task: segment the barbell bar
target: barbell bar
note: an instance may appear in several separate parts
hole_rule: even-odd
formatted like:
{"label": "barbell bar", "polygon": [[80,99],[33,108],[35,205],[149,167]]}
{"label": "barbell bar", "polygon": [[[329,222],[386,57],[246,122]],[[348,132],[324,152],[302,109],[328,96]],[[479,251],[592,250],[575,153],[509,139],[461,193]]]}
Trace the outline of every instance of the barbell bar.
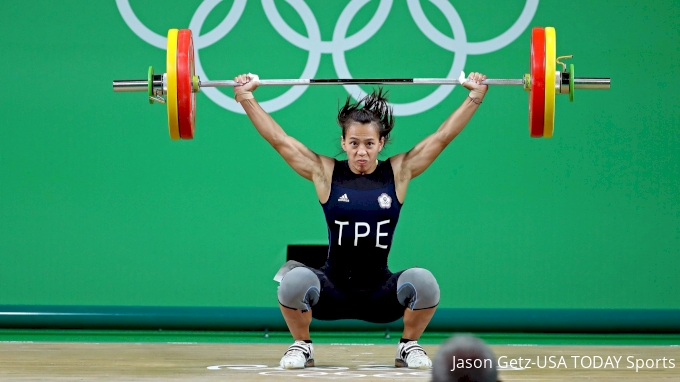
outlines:
{"label": "barbell bar", "polygon": [[[147,92],[149,101],[168,105],[168,123],[171,139],[193,139],[195,127],[196,103],[195,95],[202,88],[232,87],[240,85],[233,80],[220,80],[202,81],[194,72],[194,50],[191,29],[171,29],[168,33],[167,65],[165,74],[155,74],[150,66],[146,80],[113,80],[113,92]],[[530,72],[521,79],[486,79],[483,84],[495,86],[522,86],[529,94],[529,129],[531,137],[552,137],[555,109],[555,94],[569,94],[572,102],[574,89],[591,90],[610,90],[610,78],[573,77],[574,67],[571,63],[567,72],[565,63],[558,61],[572,56],[555,57],[556,43],[555,30],[551,27],[532,29],[530,53]],[[260,86],[291,86],[364,84],[373,85],[459,85],[465,80],[463,73],[458,79],[444,78],[396,78],[320,79],[262,79],[258,82]],[[562,71],[556,71],[556,64],[562,64]]]}
{"label": "barbell bar", "polygon": [[[462,85],[458,79],[438,78],[401,78],[367,79],[357,78],[355,79],[259,79],[259,86],[289,86],[312,85],[360,85],[364,84],[407,85]],[[575,89],[590,90],[610,90],[610,78],[590,78],[573,78]],[[113,80],[113,92],[147,92],[148,84],[147,80]],[[481,84],[497,86],[525,86],[525,79],[486,79]],[[203,81],[199,79],[199,88],[233,87],[239,85],[232,80],[217,80]],[[161,75],[154,75],[153,88],[158,89],[165,86]],[[556,88],[561,86],[561,82],[556,82]],[[567,76],[566,81],[570,81]]]}

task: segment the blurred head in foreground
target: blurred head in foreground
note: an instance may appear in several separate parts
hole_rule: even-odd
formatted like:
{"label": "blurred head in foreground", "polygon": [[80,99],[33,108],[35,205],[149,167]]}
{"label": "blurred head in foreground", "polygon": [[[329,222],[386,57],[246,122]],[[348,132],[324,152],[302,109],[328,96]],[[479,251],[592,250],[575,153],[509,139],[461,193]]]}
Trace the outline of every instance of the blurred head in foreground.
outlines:
{"label": "blurred head in foreground", "polygon": [[497,362],[493,352],[482,340],[470,335],[456,335],[445,342],[440,348],[433,362],[432,377],[432,382],[496,382],[498,377],[497,368]]}

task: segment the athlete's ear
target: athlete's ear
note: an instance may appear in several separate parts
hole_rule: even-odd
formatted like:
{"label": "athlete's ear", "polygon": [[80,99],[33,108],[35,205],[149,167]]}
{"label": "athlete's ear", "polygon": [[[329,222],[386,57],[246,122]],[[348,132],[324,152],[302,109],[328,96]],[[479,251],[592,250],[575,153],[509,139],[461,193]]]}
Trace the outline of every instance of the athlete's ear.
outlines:
{"label": "athlete's ear", "polygon": [[341,135],[341,146],[343,150],[344,151],[346,152],[347,151],[345,143],[345,140],[343,135]]}
{"label": "athlete's ear", "polygon": [[381,137],[380,140],[380,146],[379,151],[381,151],[384,147],[385,142],[385,138],[383,137]]}

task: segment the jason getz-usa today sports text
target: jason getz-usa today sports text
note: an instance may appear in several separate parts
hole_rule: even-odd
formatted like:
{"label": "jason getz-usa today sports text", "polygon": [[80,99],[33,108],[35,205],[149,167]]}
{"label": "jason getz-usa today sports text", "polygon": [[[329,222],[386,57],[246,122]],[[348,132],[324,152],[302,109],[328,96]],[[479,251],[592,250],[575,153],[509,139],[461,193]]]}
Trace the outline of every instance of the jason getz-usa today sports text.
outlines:
{"label": "jason getz-usa today sports text", "polygon": [[[586,356],[546,356],[548,355],[531,358],[510,358],[506,356],[498,357],[497,364],[500,369],[524,369],[537,368],[541,369],[545,368],[554,369],[564,368],[601,369],[628,369],[638,371],[642,369],[673,369],[676,367],[674,358],[638,358],[634,356]],[[489,368],[493,367],[493,363],[491,359],[470,358],[462,358],[453,356],[452,371],[458,369]]]}

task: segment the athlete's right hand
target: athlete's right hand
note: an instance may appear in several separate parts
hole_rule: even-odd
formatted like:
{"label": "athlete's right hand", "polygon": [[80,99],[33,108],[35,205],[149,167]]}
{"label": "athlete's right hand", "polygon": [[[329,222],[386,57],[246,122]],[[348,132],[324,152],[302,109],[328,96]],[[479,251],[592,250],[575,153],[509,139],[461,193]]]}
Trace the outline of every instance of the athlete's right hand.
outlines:
{"label": "athlete's right hand", "polygon": [[237,94],[254,91],[259,85],[259,77],[255,74],[247,73],[249,74],[242,74],[234,78],[234,81],[240,84],[240,85],[234,87],[234,93]]}

